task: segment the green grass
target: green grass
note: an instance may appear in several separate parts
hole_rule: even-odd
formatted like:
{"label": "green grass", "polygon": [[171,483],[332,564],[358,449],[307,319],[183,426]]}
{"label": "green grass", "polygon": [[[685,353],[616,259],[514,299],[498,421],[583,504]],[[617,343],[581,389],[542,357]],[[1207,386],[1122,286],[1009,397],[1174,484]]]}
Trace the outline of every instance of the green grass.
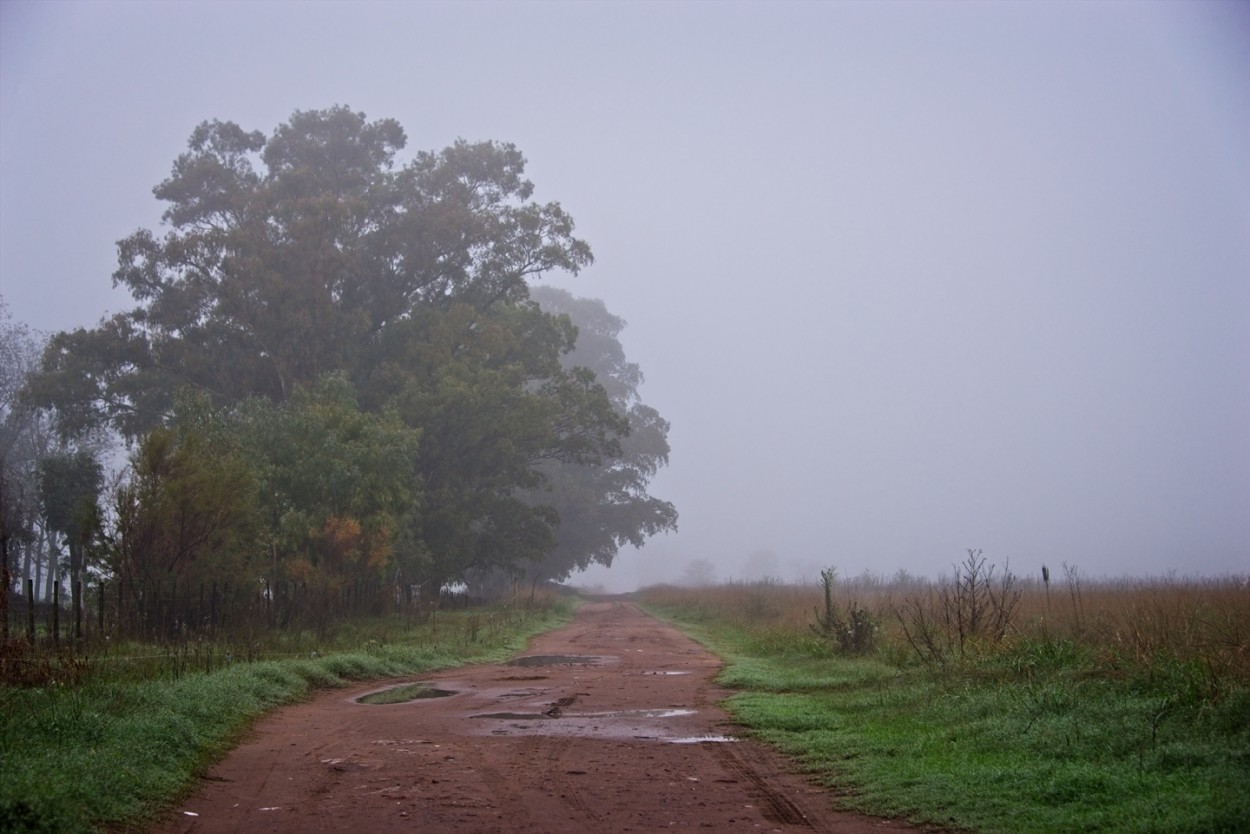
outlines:
{"label": "green grass", "polygon": [[469,612],[446,618],[436,635],[425,634],[421,642],[381,644],[372,639],[360,650],[234,665],[212,672],[187,672],[175,678],[137,682],[103,676],[75,686],[53,685],[40,688],[0,688],[0,832],[88,832],[104,826],[135,828],[186,793],[195,777],[231,748],[244,729],[270,709],[308,697],[315,689],[429,671],[470,662],[499,660],[522,648],[529,637],[568,621],[572,611],[568,604],[523,618],[512,617],[483,629],[479,613]]}
{"label": "green grass", "polygon": [[720,682],[739,690],[725,705],[755,735],[787,753],[831,789],[843,806],[873,814],[975,832],[1237,832],[1250,830],[1250,691],[1236,686],[1214,693],[1203,688],[1201,671],[1179,663],[1130,672],[1107,665],[1073,643],[1031,642],[942,669],[839,657],[797,638],[782,650],[775,635],[716,620],[701,609],[689,618],[682,609],[658,610],[728,660]]}

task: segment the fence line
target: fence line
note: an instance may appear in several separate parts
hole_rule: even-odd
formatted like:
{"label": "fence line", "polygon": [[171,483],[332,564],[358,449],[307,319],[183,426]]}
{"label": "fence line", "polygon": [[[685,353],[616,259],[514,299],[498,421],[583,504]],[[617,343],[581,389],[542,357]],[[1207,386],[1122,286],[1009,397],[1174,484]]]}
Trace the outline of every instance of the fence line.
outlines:
{"label": "fence line", "polygon": [[[10,594],[9,607],[10,636],[16,639],[24,638],[33,645],[76,648],[79,644],[104,638],[158,642],[238,632],[256,633],[273,629],[312,628],[324,633],[344,618],[402,612],[422,619],[436,606],[457,603],[462,597],[444,594],[434,601],[389,582],[357,581],[333,588],[292,581],[259,580],[253,583],[125,580],[114,579],[92,582],[84,588],[80,583],[77,594],[62,594],[60,582],[53,585],[53,602],[32,602],[34,581],[27,579],[24,594]],[[73,610],[73,597],[80,599],[80,609]]]}

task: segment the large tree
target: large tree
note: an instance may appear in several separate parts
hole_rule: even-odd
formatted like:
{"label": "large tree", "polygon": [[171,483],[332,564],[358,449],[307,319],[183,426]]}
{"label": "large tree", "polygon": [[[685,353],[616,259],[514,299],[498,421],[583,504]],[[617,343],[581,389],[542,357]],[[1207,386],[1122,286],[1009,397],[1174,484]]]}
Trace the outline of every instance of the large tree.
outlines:
{"label": "large tree", "polygon": [[529,569],[538,578],[562,578],[593,563],[610,565],[622,545],[642,547],[649,536],[676,529],[678,513],[672,503],[648,495],[649,480],[668,462],[667,423],[655,409],[642,402],[637,389],[644,379],[638,364],[628,361],[619,339],[626,322],[608,311],[602,300],[576,297],[566,291],[551,287],[536,287],[531,296],[545,311],[565,318],[578,328],[575,345],[560,361],[569,369],[590,373],[605,390],[623,425],[616,438],[622,453],[605,466],[590,465],[582,461],[550,461],[543,464],[544,484],[527,493],[527,501],[552,508],[560,519],[554,548]]}
{"label": "large tree", "polygon": [[[270,517],[270,541],[287,549],[289,568],[324,576],[324,566],[356,564],[371,523],[385,527],[387,541],[403,541],[409,552],[395,559],[435,587],[471,569],[537,559],[553,547],[556,516],[551,507],[522,500],[520,491],[538,488],[555,463],[611,466],[629,427],[591,371],[561,365],[576,331],[528,301],[529,281],[549,270],[576,272],[592,260],[588,245],[573,236],[573,222],[558,204],[534,202],[522,155],[511,144],[458,142],[444,151],[419,153],[402,165],[396,158],[406,141],[400,125],[340,108],[296,113],[267,137],[225,121],[200,124],[155,196],[167,203],[163,236],[141,229],[120,242],[115,284],[127,287],[138,305],[90,329],[55,335],[45,353],[43,370],[30,390],[30,401],[56,408],[67,430],[104,423],[138,438],[167,422],[180,389],[191,388],[227,410],[258,398],[277,407],[266,452],[308,449],[358,418],[353,410],[397,420],[418,439],[413,452],[394,459],[411,473],[405,512],[389,505],[371,522],[330,493],[299,493],[308,499]],[[330,397],[344,423],[324,427],[306,420],[319,406],[309,401],[289,412],[283,406],[319,388],[332,375],[344,389]],[[266,484],[314,483],[294,455],[286,471],[265,473]],[[339,466],[343,460],[322,454],[325,467]],[[391,429],[364,421],[361,431]]]}
{"label": "large tree", "polygon": [[576,272],[592,260],[588,245],[573,236],[573,222],[557,203],[535,203],[520,152],[512,144],[459,142],[440,152],[422,152],[402,166],[394,159],[407,140],[394,119],[371,121],[344,106],[296,113],[268,137],[230,122],[204,122],[192,133],[188,149],[153,193],[167,204],[163,237],[144,229],[121,241],[114,283],[127,288],[140,306],[91,328],[56,335],[50,344],[34,399],[57,407],[71,426],[107,421],[133,437],[154,426],[167,414],[177,388],[188,385],[211,394],[221,404],[260,394],[279,401],[330,372],[346,372],[355,383],[370,369],[361,367],[387,332],[425,310],[463,303],[479,310],[526,299],[527,279],[552,269]]}
{"label": "large tree", "polygon": [[423,429],[418,471],[425,492],[415,534],[430,552],[429,578],[434,586],[463,577],[467,570],[482,571],[540,559],[555,545],[556,514],[548,507],[525,501],[520,491],[538,488],[551,464],[609,465],[622,454],[618,438],[628,428],[589,371],[562,369],[558,357],[572,347],[575,330],[567,323],[542,313],[534,304],[519,304],[483,311],[457,304],[442,314],[418,317],[390,334],[396,342],[366,393],[394,392],[396,408],[407,422]]}

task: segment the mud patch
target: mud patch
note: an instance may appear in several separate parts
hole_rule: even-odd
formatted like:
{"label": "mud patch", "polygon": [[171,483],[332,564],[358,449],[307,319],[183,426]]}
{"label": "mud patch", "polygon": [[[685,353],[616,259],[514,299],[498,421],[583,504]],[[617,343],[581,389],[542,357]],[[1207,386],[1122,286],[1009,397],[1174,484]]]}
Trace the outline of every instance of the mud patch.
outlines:
{"label": "mud patch", "polygon": [[441,689],[422,683],[401,684],[384,689],[368,693],[355,699],[355,703],[367,705],[383,705],[405,703],[416,700],[447,697],[457,694],[454,690]]}

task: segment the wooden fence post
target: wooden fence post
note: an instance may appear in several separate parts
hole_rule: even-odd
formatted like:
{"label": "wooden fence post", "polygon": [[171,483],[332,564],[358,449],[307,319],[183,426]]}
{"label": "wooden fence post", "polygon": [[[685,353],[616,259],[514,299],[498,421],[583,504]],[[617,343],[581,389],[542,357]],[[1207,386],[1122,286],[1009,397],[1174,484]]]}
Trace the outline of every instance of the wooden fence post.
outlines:
{"label": "wooden fence post", "polygon": [[53,643],[54,647],[59,648],[59,626],[60,580],[59,575],[53,585],[52,633]]}
{"label": "wooden fence post", "polygon": [[74,636],[72,642],[76,652],[79,650],[83,635],[82,630],[82,580],[78,579],[75,583],[74,592],[71,597],[74,601]]}
{"label": "wooden fence post", "polygon": [[34,579],[28,578],[26,582],[27,616],[27,631],[28,639],[33,650],[35,642],[35,611],[34,588]]}

